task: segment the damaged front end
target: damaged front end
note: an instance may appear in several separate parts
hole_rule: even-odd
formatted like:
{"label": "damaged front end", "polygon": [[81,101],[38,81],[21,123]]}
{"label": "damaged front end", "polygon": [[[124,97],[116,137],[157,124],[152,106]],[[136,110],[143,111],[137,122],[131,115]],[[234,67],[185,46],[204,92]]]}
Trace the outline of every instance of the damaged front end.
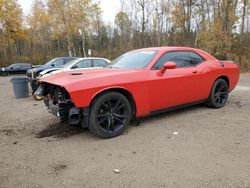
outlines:
{"label": "damaged front end", "polygon": [[42,83],[37,90],[36,89],[35,95],[43,97],[45,105],[48,107],[49,114],[50,113],[62,119],[67,119],[70,125],[76,125],[81,124],[82,128],[87,128],[88,126],[89,113],[89,109],[87,108],[80,109],[76,107],[71,99],[69,94],[65,89],[65,88],[55,85],[52,84]]}

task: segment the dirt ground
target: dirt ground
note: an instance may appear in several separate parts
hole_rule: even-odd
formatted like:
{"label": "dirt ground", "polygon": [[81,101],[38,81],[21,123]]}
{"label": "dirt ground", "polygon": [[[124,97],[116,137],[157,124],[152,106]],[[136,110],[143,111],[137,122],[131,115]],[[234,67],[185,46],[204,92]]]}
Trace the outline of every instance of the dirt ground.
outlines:
{"label": "dirt ground", "polygon": [[[91,187],[195,187],[240,187],[245,188],[250,187],[250,74],[244,74],[234,92],[230,95],[228,103],[224,108],[216,110],[208,108],[202,105],[188,108],[143,119],[141,124],[137,127],[134,122],[124,134],[114,139],[104,140],[93,136],[89,131],[76,127],[71,127],[64,123],[60,123],[58,119],[47,112],[43,102],[34,101],[32,97],[18,100],[14,99],[10,81],[10,77],[0,77],[0,162],[0,188],[34,188]],[[120,173],[115,173],[113,169],[119,169]]]}

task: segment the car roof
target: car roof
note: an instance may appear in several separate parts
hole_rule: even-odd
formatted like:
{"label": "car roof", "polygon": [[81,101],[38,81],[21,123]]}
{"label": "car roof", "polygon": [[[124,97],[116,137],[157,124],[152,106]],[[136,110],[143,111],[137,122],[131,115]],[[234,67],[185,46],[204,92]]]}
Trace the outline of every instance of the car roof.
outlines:
{"label": "car roof", "polygon": [[58,57],[54,58],[56,59],[65,58],[63,59],[72,58],[80,58],[78,57],[72,57],[68,56],[70,57]]}
{"label": "car roof", "polygon": [[166,47],[155,47],[145,48],[134,50],[135,51],[144,51],[142,50],[149,51],[157,51],[162,53],[170,51],[187,51],[198,52],[199,54],[203,54],[208,57],[215,60],[216,58],[211,55],[208,53],[202,50],[196,48],[186,47],[169,46],[168,46],[164,46]]}
{"label": "car roof", "polygon": [[16,63],[14,64],[10,64],[13,65],[32,65],[28,63]]}
{"label": "car roof", "polygon": [[52,59],[49,61],[53,60],[64,59],[76,59],[80,57],[56,57]]}
{"label": "car roof", "polygon": [[153,47],[145,48],[134,50],[135,51],[145,50],[154,51],[167,51],[182,50],[190,50],[195,51],[199,49],[188,47],[183,47],[179,46],[181,47],[173,46],[166,46],[164,47]]}
{"label": "car roof", "polygon": [[79,60],[85,60],[92,59],[90,60],[94,59],[98,59],[107,61],[111,61],[105,58],[97,57],[82,57],[80,58],[76,58]]}

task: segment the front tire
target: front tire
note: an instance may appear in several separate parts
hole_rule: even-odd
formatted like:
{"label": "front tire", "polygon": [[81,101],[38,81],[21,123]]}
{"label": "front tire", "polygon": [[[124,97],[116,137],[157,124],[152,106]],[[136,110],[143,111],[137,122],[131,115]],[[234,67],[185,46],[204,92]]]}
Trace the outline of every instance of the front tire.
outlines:
{"label": "front tire", "polygon": [[228,85],[226,81],[224,79],[220,78],[216,80],[212,88],[209,98],[207,102],[208,106],[212,107],[213,108],[220,108],[224,107],[227,101],[229,92],[228,89]]}
{"label": "front tire", "polygon": [[131,110],[131,106],[127,98],[123,95],[117,92],[109,92],[103,94],[96,98],[91,106],[90,113],[89,126],[89,130],[94,134],[102,138],[107,138],[105,139],[112,138],[118,136],[125,131],[130,122],[132,114]]}

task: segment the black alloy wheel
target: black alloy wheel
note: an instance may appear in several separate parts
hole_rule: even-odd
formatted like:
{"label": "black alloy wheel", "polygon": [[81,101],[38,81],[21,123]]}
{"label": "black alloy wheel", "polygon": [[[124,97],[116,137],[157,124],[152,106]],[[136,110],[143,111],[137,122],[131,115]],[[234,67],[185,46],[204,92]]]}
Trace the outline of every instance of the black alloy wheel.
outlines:
{"label": "black alloy wheel", "polygon": [[90,115],[89,126],[90,131],[99,136],[103,138],[111,138],[115,137],[119,135],[126,129],[130,122],[131,118],[131,107],[129,102],[127,98],[123,95],[119,93],[115,92],[110,92],[99,96],[94,102],[91,107]]}
{"label": "black alloy wheel", "polygon": [[221,79],[216,80],[213,86],[210,96],[208,100],[208,105],[214,108],[219,108],[224,107],[227,101],[229,92],[228,90],[228,86],[227,82],[223,79],[219,78]]}

